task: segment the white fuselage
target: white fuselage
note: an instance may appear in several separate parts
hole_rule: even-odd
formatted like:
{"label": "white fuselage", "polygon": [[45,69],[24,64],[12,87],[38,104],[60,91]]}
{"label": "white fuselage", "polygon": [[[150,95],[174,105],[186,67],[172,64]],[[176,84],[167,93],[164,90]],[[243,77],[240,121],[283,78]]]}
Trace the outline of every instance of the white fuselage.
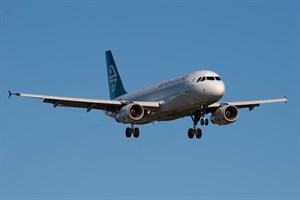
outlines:
{"label": "white fuselage", "polygon": [[[140,124],[150,123],[154,121],[161,121],[172,120],[183,117],[192,115],[197,110],[205,107],[218,101],[224,95],[225,89],[224,82],[220,79],[219,75],[214,72],[206,70],[199,71],[196,71],[189,74],[160,83],[141,90],[123,95],[117,98],[116,100],[133,101],[131,102],[140,101],[160,101],[161,108],[156,112],[146,112],[145,116],[140,120],[135,123]],[[109,116],[114,117],[116,113],[106,112]]]}

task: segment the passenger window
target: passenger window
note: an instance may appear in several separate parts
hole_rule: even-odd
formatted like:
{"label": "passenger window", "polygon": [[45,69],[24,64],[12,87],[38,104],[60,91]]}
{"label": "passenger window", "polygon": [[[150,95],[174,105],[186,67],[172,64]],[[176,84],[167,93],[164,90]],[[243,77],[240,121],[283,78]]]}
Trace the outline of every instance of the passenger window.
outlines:
{"label": "passenger window", "polygon": [[215,80],[215,78],[211,76],[209,76],[208,75],[207,80]]}
{"label": "passenger window", "polygon": [[219,77],[215,77],[216,80],[221,81],[221,78]]}

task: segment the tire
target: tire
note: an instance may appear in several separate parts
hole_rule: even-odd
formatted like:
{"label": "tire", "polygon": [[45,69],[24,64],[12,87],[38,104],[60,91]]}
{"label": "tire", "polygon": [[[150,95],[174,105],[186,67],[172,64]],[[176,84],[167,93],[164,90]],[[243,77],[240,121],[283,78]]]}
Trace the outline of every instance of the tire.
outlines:
{"label": "tire", "polygon": [[132,134],[132,129],[128,127],[129,128],[126,128],[125,134],[127,138],[130,138]]}
{"label": "tire", "polygon": [[196,138],[200,139],[202,136],[202,130],[198,128],[196,134]]}
{"label": "tire", "polygon": [[194,131],[191,127],[188,131],[188,136],[191,140],[194,136]]}
{"label": "tire", "polygon": [[209,124],[209,120],[207,119],[205,119],[205,125],[207,126]]}
{"label": "tire", "polygon": [[135,128],[134,131],[133,136],[136,138],[138,138],[140,133],[139,128]]}
{"label": "tire", "polygon": [[202,127],[205,123],[205,122],[204,118],[201,118],[200,120],[200,124]]}

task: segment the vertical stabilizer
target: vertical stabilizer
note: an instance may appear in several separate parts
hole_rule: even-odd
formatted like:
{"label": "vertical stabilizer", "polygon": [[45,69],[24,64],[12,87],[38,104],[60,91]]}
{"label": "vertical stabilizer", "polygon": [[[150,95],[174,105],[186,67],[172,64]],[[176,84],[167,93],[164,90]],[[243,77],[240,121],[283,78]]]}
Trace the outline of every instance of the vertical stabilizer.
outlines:
{"label": "vertical stabilizer", "polygon": [[112,54],[110,50],[105,52],[106,61],[107,69],[108,82],[110,95],[110,99],[114,99],[118,97],[127,93],[126,90],[125,90],[120,76],[116,65]]}

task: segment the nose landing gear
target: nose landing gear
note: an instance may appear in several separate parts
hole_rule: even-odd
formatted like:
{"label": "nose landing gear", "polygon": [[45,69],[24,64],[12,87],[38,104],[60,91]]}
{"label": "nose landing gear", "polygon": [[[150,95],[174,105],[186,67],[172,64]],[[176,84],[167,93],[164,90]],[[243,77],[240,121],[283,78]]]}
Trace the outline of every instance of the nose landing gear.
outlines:
{"label": "nose landing gear", "polygon": [[200,122],[201,126],[206,125],[206,127],[209,123],[209,120],[203,116],[200,120]]}

